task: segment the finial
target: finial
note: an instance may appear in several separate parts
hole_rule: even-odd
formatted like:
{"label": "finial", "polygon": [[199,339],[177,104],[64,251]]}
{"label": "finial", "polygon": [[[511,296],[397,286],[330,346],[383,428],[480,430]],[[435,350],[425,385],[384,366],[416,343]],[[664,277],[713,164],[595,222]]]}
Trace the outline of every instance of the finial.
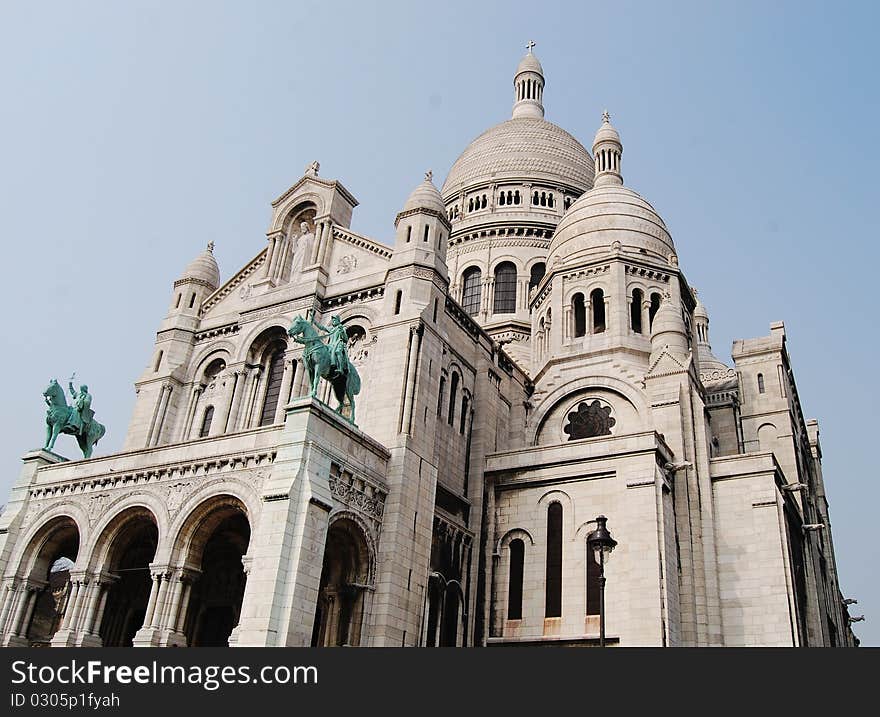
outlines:
{"label": "finial", "polygon": [[532,48],[537,44],[532,40],[528,41],[528,42],[526,46],[528,51],[528,54],[532,54]]}
{"label": "finial", "polygon": [[425,181],[430,182],[432,182],[433,176],[433,171],[429,169],[425,174]]}
{"label": "finial", "polygon": [[207,251],[213,253],[213,252],[215,245],[214,241],[213,240],[208,242],[207,247]]}
{"label": "finial", "polygon": [[306,166],[305,174],[317,177],[320,167],[319,161],[315,160]]}
{"label": "finial", "polygon": [[605,109],[602,114],[602,119],[604,123],[610,123],[610,115],[609,110]]}

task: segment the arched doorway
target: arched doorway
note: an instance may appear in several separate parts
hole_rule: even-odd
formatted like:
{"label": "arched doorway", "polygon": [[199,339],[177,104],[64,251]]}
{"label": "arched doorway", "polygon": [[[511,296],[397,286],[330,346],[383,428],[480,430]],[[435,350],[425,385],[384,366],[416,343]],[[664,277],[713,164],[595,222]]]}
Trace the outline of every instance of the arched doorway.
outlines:
{"label": "arched doorway", "polygon": [[369,548],[363,532],[355,522],[344,517],[332,523],[328,531],[313,631],[312,646],[360,646],[364,607],[364,594],[371,581],[371,564]]}
{"label": "arched doorway", "polygon": [[[25,634],[28,646],[47,646],[60,627],[70,594],[70,571],[78,557],[80,537],[76,523],[70,517],[62,516],[49,521],[39,532],[26,554],[29,558],[28,576],[32,579],[45,582],[45,586],[31,599],[35,600],[28,623],[20,626],[10,625],[9,629],[17,628]],[[29,617],[25,612],[23,619]]]}
{"label": "arched doorway", "polygon": [[182,535],[188,536],[186,564],[198,568],[200,575],[193,586],[184,623],[184,631],[189,646],[228,646],[230,635],[239,622],[246,581],[242,558],[247,552],[251,531],[244,504],[229,495],[208,501],[195,511]]}
{"label": "arched doorway", "polygon": [[[105,531],[106,539],[109,543],[103,569],[117,577],[109,589],[105,610],[99,631],[104,647],[130,647],[138,630],[143,626],[152,586],[150,565],[154,559],[158,542],[158,530],[155,518],[149,510],[143,507],[133,507],[124,511],[112,521]],[[106,543],[99,541],[99,546]]]}

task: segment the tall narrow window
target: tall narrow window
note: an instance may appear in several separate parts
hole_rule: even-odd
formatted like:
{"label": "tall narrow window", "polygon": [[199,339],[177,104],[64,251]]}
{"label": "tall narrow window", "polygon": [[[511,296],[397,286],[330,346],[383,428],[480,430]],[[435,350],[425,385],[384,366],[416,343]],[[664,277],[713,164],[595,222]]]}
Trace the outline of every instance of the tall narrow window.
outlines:
{"label": "tall narrow window", "polygon": [[599,582],[600,572],[599,565],[596,561],[594,551],[587,546],[586,548],[587,572],[586,597],[586,615],[599,615],[599,593],[600,587]]}
{"label": "tall narrow window", "polygon": [[457,394],[459,382],[459,377],[457,373],[453,372],[452,374],[450,390],[449,410],[448,417],[448,425],[452,426],[454,424],[456,403],[457,399]]}
{"label": "tall narrow window", "polygon": [[538,262],[531,266],[530,272],[529,289],[536,287],[540,283],[546,272],[546,266],[544,262]]}
{"label": "tall narrow window", "polygon": [[519,190],[516,190],[514,194],[514,203],[515,205],[519,205],[521,203],[521,199]]}
{"label": "tall narrow window", "polygon": [[278,405],[283,381],[284,367],[284,349],[278,349],[273,354],[270,360],[267,375],[268,376],[265,396],[259,425],[264,426],[274,423],[276,410]]}
{"label": "tall narrow window", "polygon": [[397,290],[395,298],[395,303],[394,314],[397,315],[401,312],[402,298],[402,290]]}
{"label": "tall narrow window", "polygon": [[459,420],[459,433],[463,435],[466,427],[469,402],[467,396],[462,396],[461,405],[461,414]]}
{"label": "tall narrow window", "polygon": [[636,333],[642,334],[642,314],[643,292],[639,289],[633,289],[632,300],[630,308],[632,330]]}
{"label": "tall narrow window", "polygon": [[438,304],[438,299],[435,297],[433,304],[433,307],[432,320],[435,324],[437,320]]}
{"label": "tall narrow window", "polygon": [[437,415],[440,416],[442,415],[443,406],[445,391],[446,377],[441,374],[440,380],[438,396],[437,411]]}
{"label": "tall narrow window", "polygon": [[429,240],[429,225],[425,224],[424,231],[423,242],[428,242]]}
{"label": "tall narrow window", "polygon": [[574,326],[574,337],[583,337],[586,333],[586,314],[585,299],[583,293],[576,293],[572,300],[572,307]]}
{"label": "tall narrow window", "polygon": [[604,292],[600,289],[595,289],[590,293],[590,298],[592,314],[592,333],[599,333],[604,332],[606,328],[606,317],[604,297]]}
{"label": "tall narrow window", "polygon": [[504,206],[506,197],[505,193],[503,191],[500,193],[499,200],[499,206]]}
{"label": "tall narrow window", "polygon": [[191,296],[191,299],[189,303],[189,308],[193,308],[195,303],[196,295],[194,292]]}
{"label": "tall narrow window", "polygon": [[179,308],[181,301],[182,297],[182,293],[180,294],[178,294],[176,303],[175,308]]}
{"label": "tall narrow window", "polygon": [[520,539],[513,539],[509,545],[509,552],[510,562],[508,588],[508,605],[507,620],[522,620],[522,604],[524,569],[524,542]]}
{"label": "tall narrow window", "polygon": [[408,244],[411,240],[412,230],[412,226],[408,226],[407,229],[406,241]]}
{"label": "tall narrow window", "polygon": [[545,584],[545,618],[561,617],[562,575],[562,518],[563,512],[562,505],[558,502],[553,502],[548,506],[546,571]]}
{"label": "tall narrow window", "polygon": [[660,307],[661,299],[660,294],[655,292],[651,294],[650,304],[649,311],[649,331],[653,326],[653,321],[656,314]]}
{"label": "tall narrow window", "polygon": [[160,350],[157,357],[154,367],[154,372],[158,372],[161,365],[162,360],[164,351]]}
{"label": "tall narrow window", "polygon": [[493,314],[510,313],[516,312],[516,295],[517,273],[515,265],[511,262],[503,262],[497,266],[495,270],[494,301]]}
{"label": "tall narrow window", "polygon": [[462,307],[468,315],[473,316],[479,314],[481,299],[481,270],[475,267],[468,269],[464,272],[462,282],[463,286],[462,293]]}
{"label": "tall narrow window", "polygon": [[210,434],[210,429],[214,413],[214,406],[208,406],[205,410],[199,433],[199,437],[206,437]]}
{"label": "tall narrow window", "polygon": [[765,393],[765,382],[764,377],[762,373],[757,373],[757,379],[758,391],[761,395]]}

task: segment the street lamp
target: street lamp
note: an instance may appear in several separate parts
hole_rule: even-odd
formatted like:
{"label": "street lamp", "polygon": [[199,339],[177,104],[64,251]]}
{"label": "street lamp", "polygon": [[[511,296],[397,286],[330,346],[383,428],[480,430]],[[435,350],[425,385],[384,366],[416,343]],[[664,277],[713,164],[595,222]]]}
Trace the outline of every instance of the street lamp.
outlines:
{"label": "street lamp", "polygon": [[597,527],[587,537],[587,543],[588,549],[593,551],[596,562],[599,566],[599,596],[600,618],[600,647],[605,647],[605,601],[604,597],[606,580],[604,574],[604,566],[617,544],[606,527],[607,518],[601,515],[596,518]]}

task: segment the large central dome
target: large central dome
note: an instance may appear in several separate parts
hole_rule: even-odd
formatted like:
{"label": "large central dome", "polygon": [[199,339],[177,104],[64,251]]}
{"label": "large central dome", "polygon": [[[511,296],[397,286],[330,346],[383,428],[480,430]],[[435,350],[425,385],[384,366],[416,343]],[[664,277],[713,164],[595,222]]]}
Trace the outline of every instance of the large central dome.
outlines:
{"label": "large central dome", "polygon": [[475,139],[464,151],[453,165],[443,186],[442,193],[447,201],[463,189],[475,184],[508,179],[533,179],[574,188],[583,192],[591,187],[594,173],[593,160],[584,146],[568,132],[541,117],[514,117],[491,128]]}

